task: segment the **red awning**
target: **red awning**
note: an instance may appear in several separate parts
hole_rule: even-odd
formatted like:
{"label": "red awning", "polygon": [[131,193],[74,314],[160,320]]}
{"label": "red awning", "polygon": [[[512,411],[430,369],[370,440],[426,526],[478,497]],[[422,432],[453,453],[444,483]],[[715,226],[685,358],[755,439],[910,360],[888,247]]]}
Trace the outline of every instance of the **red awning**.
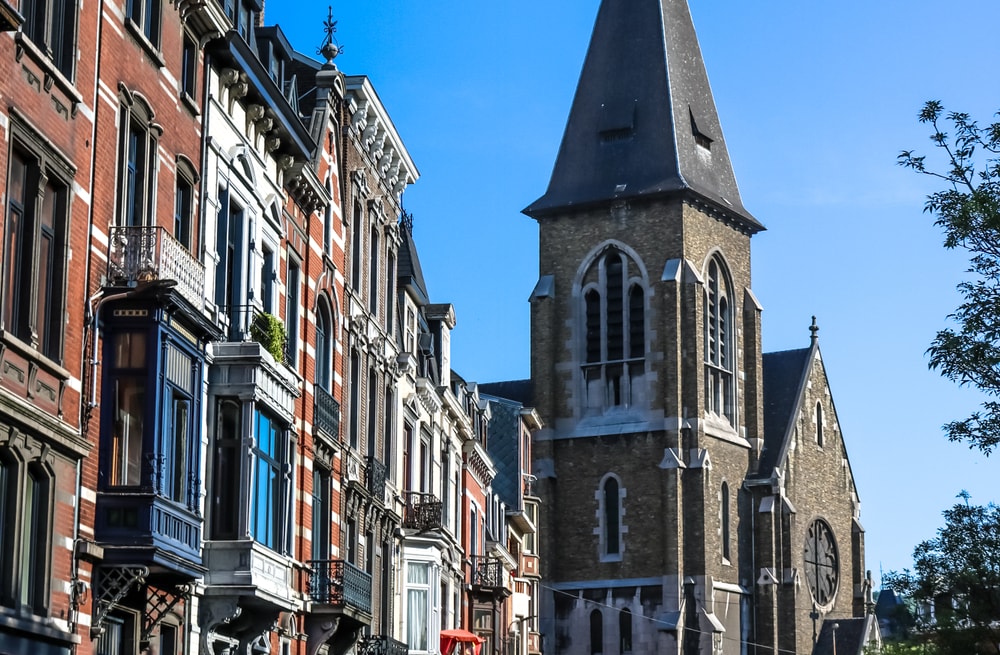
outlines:
{"label": "red awning", "polygon": [[481,644],[485,641],[478,636],[464,629],[452,629],[440,631],[440,646],[442,655],[451,655],[456,650],[462,651],[456,648],[461,644],[472,644],[475,655],[480,655]]}

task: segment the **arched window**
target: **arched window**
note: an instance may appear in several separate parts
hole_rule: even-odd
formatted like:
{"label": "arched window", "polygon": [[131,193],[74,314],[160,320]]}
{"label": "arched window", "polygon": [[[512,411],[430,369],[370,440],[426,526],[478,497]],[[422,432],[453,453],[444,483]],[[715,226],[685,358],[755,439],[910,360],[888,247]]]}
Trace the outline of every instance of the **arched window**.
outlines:
{"label": "arched window", "polygon": [[721,490],[721,537],[722,541],[721,546],[723,559],[730,560],[731,556],[731,535],[730,496],[728,483],[723,482]]}
{"label": "arched window", "polygon": [[705,293],[704,322],[705,333],[706,395],[706,410],[725,419],[735,427],[733,323],[732,295],[724,265],[718,257],[714,257],[709,263]]}
{"label": "arched window", "polygon": [[632,650],[632,614],[630,610],[626,608],[619,613],[619,631],[620,653],[630,653]]}
{"label": "arched window", "polygon": [[816,439],[817,443],[821,448],[824,444],[823,419],[823,410],[821,402],[817,402],[815,415],[816,425]]}
{"label": "arched window", "polygon": [[603,651],[603,620],[600,610],[594,609],[590,615],[590,649],[591,655],[600,655]]}
{"label": "arched window", "polygon": [[620,249],[610,247],[587,268],[582,282],[583,314],[585,337],[583,348],[583,376],[586,389],[587,410],[602,411],[609,408],[628,408],[637,402],[639,381],[645,370],[645,289],[641,267]]}
{"label": "arched window", "polygon": [[625,531],[622,521],[623,510],[622,499],[624,495],[619,478],[613,474],[608,474],[601,483],[596,495],[598,502],[599,525],[594,532],[599,538],[599,556],[604,561],[616,561],[621,559],[623,550],[622,536]]}
{"label": "arched window", "polygon": [[120,191],[117,224],[128,226],[152,225],[155,220],[153,214],[155,200],[157,149],[158,138],[162,133],[162,128],[154,122],[154,112],[143,98],[122,89],[120,117],[119,148],[121,165],[119,187]]}
{"label": "arched window", "polygon": [[316,325],[316,342],[315,346],[316,360],[315,382],[317,386],[328,392],[332,391],[333,351],[333,335],[332,320],[328,303],[325,298],[321,297],[318,303]]}

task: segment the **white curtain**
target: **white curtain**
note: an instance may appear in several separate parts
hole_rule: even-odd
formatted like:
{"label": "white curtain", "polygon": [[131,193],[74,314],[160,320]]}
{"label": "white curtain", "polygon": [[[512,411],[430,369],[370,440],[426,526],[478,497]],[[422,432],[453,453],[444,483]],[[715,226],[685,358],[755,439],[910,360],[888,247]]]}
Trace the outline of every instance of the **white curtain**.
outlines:
{"label": "white curtain", "polygon": [[408,563],[407,570],[407,616],[408,646],[411,651],[428,651],[428,608],[429,586],[429,563]]}

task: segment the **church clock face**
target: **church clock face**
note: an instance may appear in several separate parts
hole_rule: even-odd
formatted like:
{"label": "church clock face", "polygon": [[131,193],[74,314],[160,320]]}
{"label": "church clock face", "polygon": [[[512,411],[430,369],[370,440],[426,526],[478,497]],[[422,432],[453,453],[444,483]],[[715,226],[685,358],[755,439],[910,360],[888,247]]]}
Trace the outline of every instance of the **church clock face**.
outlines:
{"label": "church clock face", "polygon": [[839,580],[839,559],[835,540],[830,526],[820,518],[812,523],[807,532],[804,550],[805,570],[808,585],[813,598],[817,605],[824,606],[833,602],[838,588]]}

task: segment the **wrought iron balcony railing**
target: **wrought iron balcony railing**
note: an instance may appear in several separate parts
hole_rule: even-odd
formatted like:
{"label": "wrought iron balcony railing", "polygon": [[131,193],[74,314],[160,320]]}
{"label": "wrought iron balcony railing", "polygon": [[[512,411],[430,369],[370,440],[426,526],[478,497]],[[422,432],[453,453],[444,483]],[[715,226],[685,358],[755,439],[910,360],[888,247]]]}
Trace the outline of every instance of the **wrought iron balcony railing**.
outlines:
{"label": "wrought iron balcony railing", "polygon": [[110,285],[129,285],[160,280],[177,281],[176,292],[200,309],[204,301],[205,268],[182,244],[169,234],[165,228],[153,226],[114,226],[110,230],[107,278]]}
{"label": "wrought iron balcony railing", "polygon": [[373,498],[381,503],[384,499],[386,484],[386,465],[373,456],[366,457],[366,488]]}
{"label": "wrought iron balcony railing", "polygon": [[422,531],[437,530],[442,527],[443,503],[433,494],[410,491],[405,493],[405,506],[403,522],[403,527],[415,529]]}
{"label": "wrought iron balcony railing", "polygon": [[307,562],[310,572],[308,588],[311,600],[318,603],[348,607],[371,614],[372,580],[371,575],[350,563],[343,560],[313,560]]}
{"label": "wrought iron balcony railing", "polygon": [[339,402],[328,392],[318,385],[314,389],[314,427],[325,434],[335,442],[340,442],[340,418],[341,410]]}
{"label": "wrought iron balcony railing", "polygon": [[408,651],[408,645],[385,635],[372,635],[370,636],[362,637],[359,643],[358,650],[359,655],[407,655]]}
{"label": "wrought iron balcony railing", "polygon": [[480,556],[471,556],[471,584],[475,587],[494,589],[500,588],[504,586],[503,566],[500,558]]}

